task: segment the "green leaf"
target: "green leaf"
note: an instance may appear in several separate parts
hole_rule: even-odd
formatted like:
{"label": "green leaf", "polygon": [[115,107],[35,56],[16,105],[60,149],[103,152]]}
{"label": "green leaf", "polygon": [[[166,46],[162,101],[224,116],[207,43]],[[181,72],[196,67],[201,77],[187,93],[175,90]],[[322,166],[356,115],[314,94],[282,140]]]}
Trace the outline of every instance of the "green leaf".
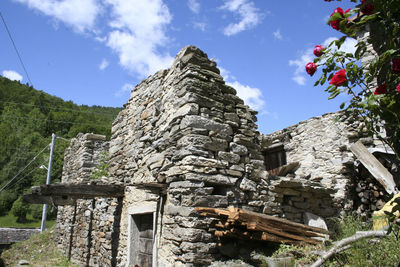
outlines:
{"label": "green leaf", "polygon": [[360,59],[361,56],[364,55],[365,51],[366,51],[366,47],[365,42],[360,42],[356,45],[357,47],[357,48],[355,52],[355,54],[354,54],[356,59]]}
{"label": "green leaf", "polygon": [[337,90],[333,92],[328,98],[330,100],[336,97],[340,94],[340,90]]}
{"label": "green leaf", "polygon": [[[341,45],[344,43],[347,37],[348,36],[343,36],[339,39],[334,41],[336,46],[337,46],[338,49],[340,49]],[[341,51],[337,51],[338,54],[339,52],[343,54],[345,53]]]}
{"label": "green leaf", "polygon": [[366,24],[368,22],[377,18],[377,14],[373,14],[369,15],[365,15],[361,17],[360,24]]}
{"label": "green leaf", "polygon": [[327,78],[325,72],[321,78],[320,84],[323,85],[326,81]]}

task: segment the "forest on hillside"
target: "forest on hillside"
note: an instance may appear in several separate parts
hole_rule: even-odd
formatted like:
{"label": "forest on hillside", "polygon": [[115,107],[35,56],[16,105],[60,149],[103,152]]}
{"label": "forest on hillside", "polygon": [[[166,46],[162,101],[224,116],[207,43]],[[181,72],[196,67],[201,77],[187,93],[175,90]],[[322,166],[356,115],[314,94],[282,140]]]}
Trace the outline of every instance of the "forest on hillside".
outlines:
{"label": "forest on hillside", "polygon": [[[6,214],[15,206],[21,206],[21,197],[31,186],[45,183],[47,171],[42,165],[47,167],[49,158],[49,149],[52,133],[61,138],[56,139],[51,180],[53,182],[60,181],[62,171],[64,150],[69,144],[68,140],[74,137],[79,133],[95,133],[110,136],[111,125],[121,108],[95,106],[77,105],[70,101],[65,101],[59,98],[35,89],[27,84],[25,85],[0,76],[0,217]],[[24,206],[23,210],[39,216],[41,211],[37,208]]]}

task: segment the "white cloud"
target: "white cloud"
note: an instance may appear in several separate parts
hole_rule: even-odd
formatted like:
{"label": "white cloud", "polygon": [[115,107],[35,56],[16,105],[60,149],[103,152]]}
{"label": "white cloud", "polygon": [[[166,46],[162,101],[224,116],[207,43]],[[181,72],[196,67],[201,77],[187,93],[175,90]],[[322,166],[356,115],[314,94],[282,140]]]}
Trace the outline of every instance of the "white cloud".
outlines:
{"label": "white cloud", "polygon": [[305,85],[306,83],[306,77],[302,75],[296,75],[296,74],[292,77],[292,81],[293,79],[297,84],[301,85]]}
{"label": "white cloud", "polygon": [[[342,51],[348,53],[354,53],[356,50],[356,46],[357,42],[355,39],[351,38],[346,38],[345,42],[342,45],[340,49],[340,51]],[[334,37],[330,37],[325,40],[322,45],[325,47],[329,47],[328,46],[333,40],[337,40],[338,39]]]}
{"label": "white cloud", "polygon": [[113,19],[109,24],[113,29],[108,35],[107,45],[118,54],[120,63],[124,67],[133,72],[137,73],[141,76],[145,76],[167,67],[172,63],[173,59],[169,54],[163,54],[158,52],[158,48],[165,46],[169,40],[165,33],[166,27],[171,21],[172,17],[166,5],[160,0],[133,0],[129,1],[123,0],[105,0],[111,6]]}
{"label": "white cloud", "polygon": [[196,0],[188,0],[188,4],[187,2],[189,8],[193,13],[198,14],[200,11],[200,3]]}
{"label": "white cloud", "polygon": [[282,40],[283,39],[283,35],[282,37],[279,27],[274,33],[273,31],[273,34],[275,38],[275,39]]}
{"label": "white cloud", "polygon": [[[220,70],[220,74],[226,82],[227,81],[231,79],[230,72],[224,68],[220,66],[218,66],[219,70]],[[214,60],[218,63],[219,63],[219,60],[218,59]]]}
{"label": "white cloud", "polygon": [[292,60],[289,61],[289,66],[293,66],[297,67],[292,78],[297,84],[301,85],[305,85],[307,80],[306,77],[305,66],[308,62],[312,62],[313,60],[313,48],[310,48],[305,51],[304,50],[298,59]]}
{"label": "white cloud", "polygon": [[200,22],[194,22],[193,25],[194,28],[197,29],[198,29],[204,32],[206,29],[206,25],[207,27],[206,23]]}
{"label": "white cloud", "polygon": [[99,65],[99,69],[102,70],[106,69],[108,67],[109,63],[106,59],[102,59],[101,63]]}
{"label": "white cloud", "polygon": [[32,9],[38,10],[48,16],[50,16],[68,25],[73,27],[76,31],[81,32],[88,30],[92,30],[95,25],[95,22],[97,17],[101,11],[101,7],[97,0],[63,0],[59,1],[49,0],[14,0],[14,1],[28,5]]}
{"label": "white cloud", "polygon": [[247,85],[243,85],[237,81],[233,81],[235,82],[227,82],[227,85],[231,86],[237,90],[237,95],[248,105],[253,109],[258,111],[262,111],[260,110],[265,107],[265,102],[263,99],[262,93],[260,89],[251,87]]}
{"label": "white cloud", "polygon": [[115,96],[120,97],[124,95],[124,94],[128,92],[130,93],[130,92],[136,87],[132,84],[127,83],[123,85],[115,94]]}
{"label": "white cloud", "polygon": [[228,36],[234,35],[245,30],[251,29],[260,23],[262,19],[262,14],[260,13],[258,8],[256,8],[253,2],[246,0],[226,0],[223,6],[220,7],[220,9],[225,10],[232,12],[240,17],[240,21],[236,23],[231,23],[223,29],[224,34]]}
{"label": "white cloud", "polygon": [[[302,51],[297,59],[289,61],[289,66],[293,66],[296,67],[295,71],[292,78],[297,84],[301,85],[305,85],[309,77],[305,70],[305,66],[308,62],[312,62],[315,56],[313,54],[313,48],[309,48],[308,50]],[[347,38],[343,45],[341,46],[340,51],[348,53],[355,53],[356,49],[355,45],[358,44],[356,40],[351,38]],[[325,40],[322,44],[326,48],[333,40],[337,40],[337,38],[331,37]]]}
{"label": "white cloud", "polygon": [[264,101],[262,93],[260,89],[251,87],[247,85],[244,85],[237,81],[235,77],[231,76],[230,72],[227,70],[221,67],[219,67],[221,75],[224,79],[226,82],[226,84],[232,87],[237,90],[237,95],[242,99],[243,99],[245,103],[253,109],[259,111],[261,115],[262,114],[268,114],[268,113],[265,109],[265,101]]}
{"label": "white cloud", "polygon": [[[44,14],[70,26],[78,33],[86,33],[90,30],[93,39],[107,46],[111,49],[118,55],[120,64],[125,68],[133,73],[137,74],[141,77],[148,75],[168,66],[172,63],[173,59],[169,54],[160,52],[160,49],[165,48],[170,40],[166,35],[166,27],[170,24],[172,17],[167,6],[163,2],[163,0],[88,0],[13,0],[22,3],[33,9],[38,10]],[[100,15],[104,15],[103,18],[109,27],[106,31],[101,32],[97,29],[96,20]],[[107,64],[102,64],[98,67],[106,67]],[[198,25],[200,28],[205,26]]]}
{"label": "white cloud", "polygon": [[105,43],[107,41],[107,37],[105,36],[98,36],[94,37],[95,40],[101,43]]}
{"label": "white cloud", "polygon": [[2,73],[3,76],[11,80],[20,81],[23,79],[23,76],[17,72],[12,70],[4,70]]}

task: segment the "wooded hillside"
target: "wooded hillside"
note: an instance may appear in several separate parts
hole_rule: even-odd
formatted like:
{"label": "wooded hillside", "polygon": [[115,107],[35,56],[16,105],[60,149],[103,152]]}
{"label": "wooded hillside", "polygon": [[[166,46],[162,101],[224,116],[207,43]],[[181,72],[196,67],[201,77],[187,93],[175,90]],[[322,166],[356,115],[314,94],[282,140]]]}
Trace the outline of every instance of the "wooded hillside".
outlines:
{"label": "wooded hillside", "polygon": [[[42,165],[48,166],[49,150],[46,146],[50,143],[52,133],[67,139],[73,138],[80,132],[84,133],[91,132],[105,135],[109,137],[112,122],[121,108],[94,106],[79,106],[70,101],[66,101],[38,90],[30,86],[0,76],[0,188],[2,188],[38,154],[37,158],[0,193],[0,217],[10,210],[14,202],[31,186],[45,183],[47,171],[43,168],[38,168]],[[60,181],[62,169],[64,151],[70,142],[57,138],[52,171],[52,182]]]}

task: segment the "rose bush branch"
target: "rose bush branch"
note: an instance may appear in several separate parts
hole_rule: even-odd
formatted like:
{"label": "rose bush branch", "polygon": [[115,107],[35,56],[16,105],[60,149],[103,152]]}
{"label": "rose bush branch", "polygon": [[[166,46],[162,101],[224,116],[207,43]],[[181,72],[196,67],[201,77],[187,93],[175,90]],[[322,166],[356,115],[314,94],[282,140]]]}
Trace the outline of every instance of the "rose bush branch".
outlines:
{"label": "rose bush branch", "polygon": [[[329,80],[329,84],[325,90],[330,94],[328,98],[332,99],[344,94],[348,96],[348,101],[341,104],[340,108],[346,110],[344,114],[361,117],[368,132],[375,135],[391,147],[399,159],[400,157],[400,25],[400,1],[396,0],[381,1],[377,0],[351,0],[351,2],[358,3],[353,9],[344,10],[339,7],[334,10],[327,24],[345,35],[339,39],[333,41],[327,48],[317,45],[314,50],[315,57],[314,62],[307,63],[306,72],[312,75],[322,68],[322,73],[314,86],[323,85]],[[358,39],[355,53],[347,53],[339,50],[347,38],[356,38],[363,32],[368,32],[368,38]],[[375,56],[370,62],[361,64],[361,60],[371,54],[371,46]],[[381,135],[383,125],[386,135]]]}

